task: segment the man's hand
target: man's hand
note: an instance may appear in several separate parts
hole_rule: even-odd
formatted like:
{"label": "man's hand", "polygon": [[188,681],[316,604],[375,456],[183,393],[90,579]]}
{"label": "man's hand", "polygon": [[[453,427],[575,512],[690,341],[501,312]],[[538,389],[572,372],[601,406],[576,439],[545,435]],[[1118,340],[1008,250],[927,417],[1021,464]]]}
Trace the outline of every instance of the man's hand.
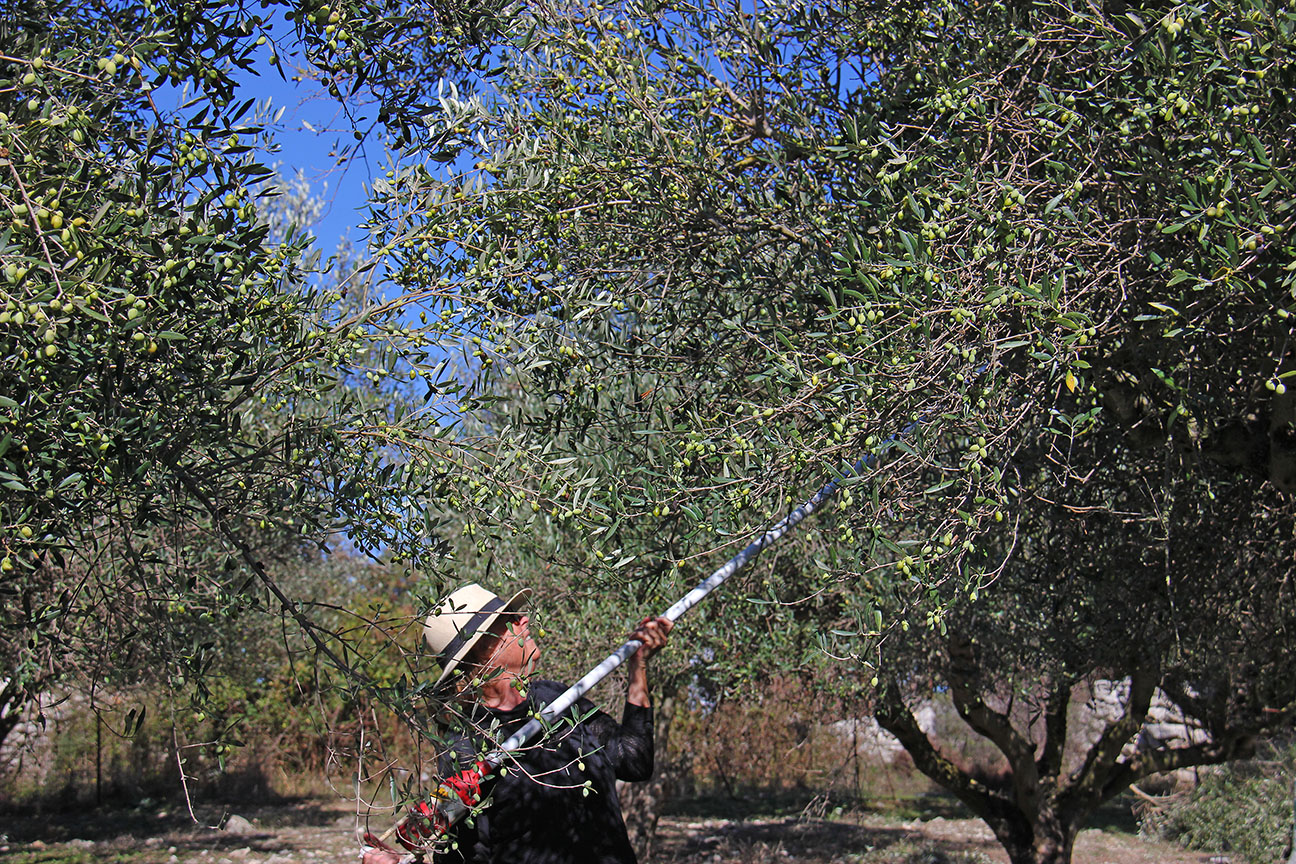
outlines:
{"label": "man's hand", "polygon": [[664,647],[674,623],[664,617],[650,618],[645,619],[629,637],[643,643],[638,651],[630,657],[628,662],[629,684],[627,700],[632,704],[644,707],[651,707],[651,699],[648,688],[646,668],[647,660]]}
{"label": "man's hand", "polygon": [[631,660],[647,660],[660,651],[666,644],[674,623],[665,617],[650,617],[644,619],[629,638],[640,641],[643,645],[636,654],[631,656]]}
{"label": "man's hand", "polygon": [[403,856],[399,853],[388,849],[383,849],[372,847],[365,847],[362,856],[362,864],[399,864]]}
{"label": "man's hand", "polygon": [[393,848],[372,833],[366,832],[363,839],[364,843],[361,854],[362,864],[398,864],[410,857]]}

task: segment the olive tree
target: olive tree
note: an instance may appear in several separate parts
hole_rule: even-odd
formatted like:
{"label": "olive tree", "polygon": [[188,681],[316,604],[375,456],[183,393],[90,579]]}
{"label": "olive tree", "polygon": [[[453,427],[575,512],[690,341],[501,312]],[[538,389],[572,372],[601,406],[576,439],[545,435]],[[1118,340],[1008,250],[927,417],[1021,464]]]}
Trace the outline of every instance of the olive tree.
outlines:
{"label": "olive tree", "polygon": [[[1152,774],[1224,762],[1249,755],[1259,735],[1289,725],[1294,693],[1285,669],[1287,635],[1295,622],[1287,570],[1292,551],[1292,519],[1254,479],[1204,465],[1192,479],[1164,483],[1164,465],[1148,465],[1103,477],[1100,471],[1058,503],[1055,489],[1030,488],[1017,512],[995,585],[946,612],[936,633],[919,614],[904,617],[909,633],[887,640],[882,649],[883,687],[875,714],[900,739],[920,769],[945,786],[990,824],[1014,861],[1067,861],[1077,834],[1095,808]],[[917,717],[938,692],[946,693],[965,724],[955,740],[923,732]],[[1095,435],[1083,448],[1119,449],[1120,434]],[[995,758],[978,760],[967,757],[967,739],[980,739]],[[1147,485],[1127,483],[1130,475],[1141,476]]]}
{"label": "olive tree", "polygon": [[[1044,6],[1007,15],[1021,41],[1002,30],[985,30],[985,54],[1004,64],[993,83],[973,80],[956,104],[1000,97],[1009,84],[1022,96],[998,124],[1017,134],[1017,153],[1047,172],[1058,164],[1085,166],[1101,183],[1069,205],[1055,196],[1024,227],[1080,269],[1080,309],[1093,327],[1083,329],[1072,369],[994,459],[1013,477],[1013,504],[981,548],[983,580],[965,593],[938,591],[903,617],[909,632],[891,636],[880,654],[886,682],[878,718],[899,735],[921,768],[947,786],[991,825],[1014,861],[1065,861],[1089,812],[1140,778],[1163,770],[1220,762],[1247,754],[1256,734],[1289,721],[1295,695],[1282,672],[1282,634],[1290,630],[1292,410],[1284,379],[1290,372],[1291,247],[1284,165],[1291,159],[1289,70],[1280,59],[1294,23],[1284,10],[1204,4],[1194,8],[1087,11]],[[1003,755],[999,765],[971,766],[919,730],[912,710],[938,687],[947,689],[966,724]],[[1105,682],[1120,694],[1117,711],[1104,715],[1075,705]],[[1070,241],[1049,232],[1048,216],[1066,205],[1075,212],[1077,233]],[[1153,724],[1152,705],[1182,721],[1192,733],[1164,738]],[[1031,355],[1048,354],[1048,340],[1036,340]]]}
{"label": "olive tree", "polygon": [[[938,670],[969,669],[964,707],[1003,741],[974,685],[1014,681],[1012,621],[1037,621],[1040,656],[1022,670],[1056,669],[1059,681],[1130,675],[1077,645],[1145,658],[1124,717],[1095,742],[1074,777],[1027,766],[1056,754],[1015,743],[1005,792],[944,763],[923,762],[986,815],[1015,860],[1064,860],[1085,813],[1129,779],[1156,766],[1236,755],[1251,729],[1290,710],[1286,695],[1231,702],[1201,671],[1212,657],[1265,658],[1270,645],[1245,626],[1246,608],[1195,577],[1169,607],[1153,587],[1192,572],[1172,532],[1214,542],[1200,573],[1240,568],[1265,597],[1280,598],[1290,515],[1290,183],[1290,13],[1269,4],[1132,5],[939,3],[920,7],[771,3],[749,12],[722,4],[679,2],[580,8],[534,4],[518,10],[496,49],[500,65],[472,82],[443,82],[418,155],[457,157],[440,168],[414,158],[392,173],[379,232],[392,251],[391,280],[427,303],[427,337],[462,350],[470,378],[461,405],[490,418],[491,457],[464,463],[451,499],[482,539],[547,521],[582,539],[554,554],[592,581],[678,587],[680,563],[737,545],[743,530],[784,510],[819,479],[867,453],[880,458],[825,521],[819,566],[791,569],[749,592],[771,602],[760,611],[813,617],[832,653],[913,698]],[[1149,680],[1182,703],[1213,693],[1230,707],[1212,753],[1119,755],[1139,725]],[[1196,641],[1143,640],[1206,608],[1234,617]],[[1029,579],[1047,579],[1050,566],[1076,575],[1070,600],[1029,602]],[[995,650],[967,651],[977,614],[1006,621]],[[1047,656],[1049,625],[1083,631],[1054,664]],[[1064,819],[1048,811],[1073,781],[1083,787]],[[911,675],[919,645],[947,646]],[[1094,629],[1130,614],[1145,627]],[[1121,613],[1126,579],[1140,600]],[[1102,524],[1111,538],[1085,539]]]}
{"label": "olive tree", "polygon": [[[436,540],[422,515],[435,483],[404,455],[410,440],[436,441],[447,434],[425,344],[403,329],[398,308],[373,292],[368,252],[357,261],[320,260],[303,225],[270,224],[279,188],[268,165],[269,132],[251,102],[234,102],[235,76],[275,70],[253,66],[269,21],[238,4],[160,5],[122,2],[11,4],[0,24],[0,202],[5,216],[0,238],[0,567],[3,732],[40,693],[79,674],[119,684],[145,673],[161,674],[182,692],[201,692],[221,646],[209,627],[256,609],[286,613],[331,664],[364,683],[330,626],[273,576],[273,561],[342,542],[357,552],[426,560],[435,574]],[[316,69],[339,65],[311,9],[285,3],[278,7],[302,25],[292,38]],[[373,92],[394,93],[381,56],[360,33],[347,47],[351,67],[372,66]],[[389,28],[390,16],[376,15],[367,26]]]}

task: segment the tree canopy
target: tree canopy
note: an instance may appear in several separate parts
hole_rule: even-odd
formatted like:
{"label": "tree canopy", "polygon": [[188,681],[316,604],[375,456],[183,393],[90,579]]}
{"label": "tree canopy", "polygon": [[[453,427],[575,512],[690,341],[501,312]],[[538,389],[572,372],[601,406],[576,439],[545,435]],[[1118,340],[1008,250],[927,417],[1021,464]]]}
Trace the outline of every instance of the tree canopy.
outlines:
{"label": "tree canopy", "polygon": [[239,6],[38,2],[15,5],[6,19],[0,109],[0,193],[7,218],[0,239],[3,292],[0,338],[6,360],[0,374],[0,589],[5,596],[0,652],[5,661],[4,708],[20,707],[73,672],[128,678],[151,669],[201,691],[220,642],[189,629],[192,618],[225,619],[254,607],[285,611],[342,668],[350,664],[301,601],[280,589],[266,566],[341,541],[362,552],[430,547],[436,542],[421,516],[430,485],[401,454],[410,436],[442,437],[440,402],[415,412],[414,381],[434,392],[439,380],[413,356],[395,310],[370,292],[372,280],[356,262],[319,258],[268,164],[267,131],[251,100],[234,103],[234,75],[248,72],[266,20]]}
{"label": "tree canopy", "polygon": [[[111,534],[127,579],[155,573],[147,596],[177,602],[198,583],[236,599],[257,557],[253,545],[321,543],[345,530],[356,547],[437,571],[446,551],[590,603],[653,605],[688,586],[714,560],[863,455],[875,460],[823,518],[747,579],[711,634],[757,668],[807,669],[828,656],[885,691],[884,711],[903,732],[906,704],[940,679],[951,685],[973,727],[1006,745],[1012,777],[994,790],[910,734],[919,762],[984,810],[1018,860],[1065,860],[1077,821],[1118,782],[1166,762],[1165,752],[1120,761],[1144,695],[1159,688],[1207,722],[1225,759],[1255,730],[1291,713],[1276,654],[1287,627],[1293,472],[1291,165],[1292,11],[1271,2],[850,4],[662,2],[568,5],[286,4],[294,40],[308,73],[349,110],[359,139],[382,130],[393,144],[391,172],[374,184],[361,266],[327,283],[295,233],[270,243],[259,198],[268,181],[252,106],[232,103],[231,70],[247,67],[267,21],[239,6],[169,11],[124,2],[110,6],[24,7],[7,54],[3,97],[6,327],[5,591],[46,596],[5,632],[61,617],[50,579]],[[1129,678],[1128,713],[1068,777],[1051,747],[1015,740],[983,692],[1030,672],[1054,707],[1084,681]],[[1041,802],[1074,779],[1082,802],[1042,829]],[[191,102],[167,112],[147,88],[188,85]]]}
{"label": "tree canopy", "polygon": [[[817,479],[871,451],[887,458],[842,498],[840,517],[806,538],[801,563],[745,588],[767,614],[813,620],[830,651],[915,692],[935,682],[904,670],[974,668],[982,685],[1048,669],[1071,687],[1082,678],[1134,676],[1128,711],[1070,778],[1059,765],[1050,782],[1084,785],[1062,826],[1041,818],[1038,771],[1003,805],[1031,824],[1025,841],[996,824],[1014,856],[1067,856],[1079,819],[1125,780],[1176,762],[1228,758],[1252,731],[1288,716],[1292,701],[1270,661],[1290,623],[1283,587],[1291,549],[1290,254],[1290,13],[1269,4],[1093,7],[1065,3],[833,7],[767,3],[753,13],[725,5],[679,4],[582,9],[528,8],[495,69],[470,92],[446,89],[430,122],[476,160],[450,178],[417,162],[394,178],[387,207],[397,283],[439,298],[446,311],[432,329],[466,350],[475,406],[489,418],[500,456],[464,474],[474,530],[488,549],[529,521],[555,522],[588,539],[559,553],[590,580],[679,586],[678,568],[782,510]],[[1120,754],[1157,687],[1214,730],[1211,749]],[[986,646],[969,668],[964,641],[984,629]],[[1256,595],[1268,626],[1249,627]],[[1052,759],[1027,741],[1021,758]]]}

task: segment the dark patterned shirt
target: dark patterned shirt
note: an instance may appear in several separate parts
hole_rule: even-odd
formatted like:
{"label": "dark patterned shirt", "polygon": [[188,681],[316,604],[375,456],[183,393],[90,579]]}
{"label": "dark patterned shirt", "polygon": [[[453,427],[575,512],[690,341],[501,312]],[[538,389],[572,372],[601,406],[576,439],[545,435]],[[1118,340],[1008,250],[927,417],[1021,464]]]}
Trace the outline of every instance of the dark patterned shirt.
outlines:
{"label": "dark patterned shirt", "polygon": [[[637,862],[622,818],[615,780],[640,781],[651,778],[653,767],[652,709],[626,703],[620,723],[583,698],[552,724],[551,732],[524,746],[484,783],[485,809],[457,825],[450,835],[455,847],[434,857],[434,864],[633,864]],[[478,707],[470,717],[474,730],[458,734],[439,765],[443,778],[473,766],[487,738],[499,743],[567,688],[556,681],[531,681],[526,701],[509,712]]]}

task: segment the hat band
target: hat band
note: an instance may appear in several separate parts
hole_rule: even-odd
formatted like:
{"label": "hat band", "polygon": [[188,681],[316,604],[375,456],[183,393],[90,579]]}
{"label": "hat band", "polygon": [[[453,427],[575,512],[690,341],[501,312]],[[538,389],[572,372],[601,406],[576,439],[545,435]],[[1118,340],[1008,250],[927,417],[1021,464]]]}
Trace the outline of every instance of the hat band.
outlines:
{"label": "hat band", "polygon": [[441,652],[442,664],[454,659],[456,654],[463,648],[465,644],[475,636],[477,630],[486,619],[506,605],[504,600],[497,596],[485,604],[479,612],[475,614]]}

